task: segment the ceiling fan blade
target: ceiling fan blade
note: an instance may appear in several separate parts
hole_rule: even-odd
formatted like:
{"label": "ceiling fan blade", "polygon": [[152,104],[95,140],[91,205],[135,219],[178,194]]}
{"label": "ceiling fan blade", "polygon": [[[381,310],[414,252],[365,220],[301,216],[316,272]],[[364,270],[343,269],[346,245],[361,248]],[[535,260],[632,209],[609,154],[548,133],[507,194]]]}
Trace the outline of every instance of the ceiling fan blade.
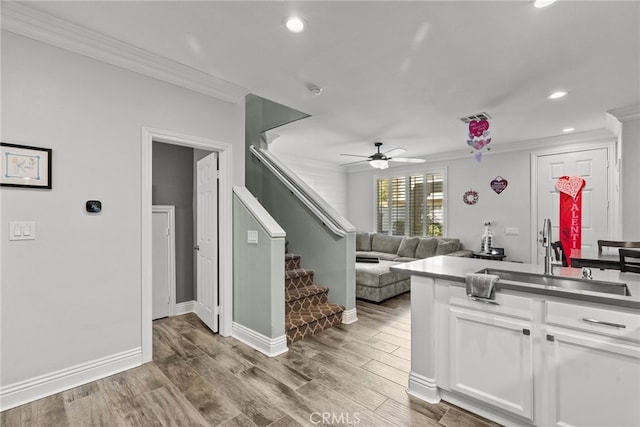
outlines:
{"label": "ceiling fan blade", "polygon": [[393,157],[397,155],[399,155],[406,152],[407,150],[404,148],[395,148],[383,153],[385,156],[389,157]]}
{"label": "ceiling fan blade", "polygon": [[398,162],[417,163],[423,163],[427,161],[425,159],[413,158],[406,158],[396,157],[394,158],[390,158],[387,160],[392,161]]}
{"label": "ceiling fan blade", "polygon": [[338,166],[347,166],[356,164],[365,163],[369,161],[370,160],[361,160],[359,161],[351,162],[349,163],[341,164]]}
{"label": "ceiling fan blade", "polygon": [[339,155],[346,156],[359,157],[364,158],[368,158],[369,156],[358,155],[350,154],[341,154]]}

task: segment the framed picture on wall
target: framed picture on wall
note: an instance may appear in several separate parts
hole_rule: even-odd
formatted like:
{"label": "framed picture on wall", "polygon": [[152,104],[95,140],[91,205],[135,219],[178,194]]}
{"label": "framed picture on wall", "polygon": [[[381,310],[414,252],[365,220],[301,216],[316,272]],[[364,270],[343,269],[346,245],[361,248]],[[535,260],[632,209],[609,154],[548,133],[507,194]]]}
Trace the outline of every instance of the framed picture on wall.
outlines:
{"label": "framed picture on wall", "polygon": [[0,143],[0,186],[51,189],[52,153],[51,149],[27,146],[5,143]]}

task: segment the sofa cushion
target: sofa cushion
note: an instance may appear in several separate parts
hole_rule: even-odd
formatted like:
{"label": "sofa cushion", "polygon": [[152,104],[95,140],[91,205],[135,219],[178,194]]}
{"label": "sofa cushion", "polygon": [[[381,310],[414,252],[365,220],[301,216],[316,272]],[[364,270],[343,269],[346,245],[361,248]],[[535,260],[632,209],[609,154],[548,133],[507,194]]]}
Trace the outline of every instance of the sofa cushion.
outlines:
{"label": "sofa cushion", "polygon": [[398,263],[381,260],[378,264],[373,263],[369,264],[364,263],[356,268],[356,283],[367,286],[376,287],[386,286],[392,283],[410,278],[408,274],[395,272],[390,271],[389,267]]}
{"label": "sofa cushion", "polygon": [[461,250],[462,248],[462,244],[461,244],[459,239],[457,238],[453,238],[442,237],[438,238],[439,243],[440,242],[453,242],[457,243],[457,247],[456,247],[455,251]]}
{"label": "sofa cushion", "polygon": [[396,254],[400,257],[414,257],[415,250],[420,240],[418,237],[413,237],[409,238],[404,238],[401,243]]}
{"label": "sofa cushion", "polygon": [[421,238],[416,248],[415,253],[415,257],[420,259],[435,256],[438,243],[438,241],[436,238],[429,237],[425,238]]}
{"label": "sofa cushion", "polygon": [[438,243],[436,251],[436,255],[445,255],[457,251],[459,244],[459,242],[453,241],[449,241],[439,240]]}
{"label": "sofa cushion", "polygon": [[369,233],[363,232],[357,232],[356,235],[356,250],[359,251],[371,251],[371,236]]}
{"label": "sofa cushion", "polygon": [[390,254],[385,252],[369,251],[356,251],[356,256],[369,257],[373,257],[381,259],[379,260],[384,260],[393,261],[398,256],[395,254]]}
{"label": "sofa cushion", "polygon": [[392,260],[395,262],[402,262],[402,263],[415,261],[419,259],[418,258],[408,257],[397,257]]}
{"label": "sofa cushion", "polygon": [[383,252],[392,254],[396,254],[401,243],[404,237],[400,236],[392,236],[380,234],[373,234],[371,243],[372,251]]}

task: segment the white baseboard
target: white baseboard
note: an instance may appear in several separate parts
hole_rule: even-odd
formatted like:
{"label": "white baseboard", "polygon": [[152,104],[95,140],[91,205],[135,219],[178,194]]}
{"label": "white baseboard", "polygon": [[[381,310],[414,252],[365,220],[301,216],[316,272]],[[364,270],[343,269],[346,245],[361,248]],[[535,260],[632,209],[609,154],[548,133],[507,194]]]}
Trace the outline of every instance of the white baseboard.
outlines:
{"label": "white baseboard", "polygon": [[183,302],[175,304],[175,311],[174,315],[180,315],[188,313],[195,312],[195,303],[197,303],[193,300],[191,301]]}
{"label": "white baseboard", "polygon": [[440,402],[441,398],[439,390],[435,381],[421,375],[417,374],[412,371],[409,376],[409,383],[407,393],[421,399],[433,404]]}
{"label": "white baseboard", "polygon": [[346,310],[343,312],[342,321],[343,324],[350,324],[354,323],[358,320],[357,315],[357,310],[354,306],[354,308],[350,310]]}
{"label": "white baseboard", "polygon": [[286,335],[275,338],[269,338],[255,331],[233,321],[232,336],[242,342],[270,357],[274,357],[288,351]]}
{"label": "white baseboard", "polygon": [[142,365],[142,352],[140,347],[134,349],[91,361],[9,385],[0,388],[0,412],[47,396],[93,381]]}

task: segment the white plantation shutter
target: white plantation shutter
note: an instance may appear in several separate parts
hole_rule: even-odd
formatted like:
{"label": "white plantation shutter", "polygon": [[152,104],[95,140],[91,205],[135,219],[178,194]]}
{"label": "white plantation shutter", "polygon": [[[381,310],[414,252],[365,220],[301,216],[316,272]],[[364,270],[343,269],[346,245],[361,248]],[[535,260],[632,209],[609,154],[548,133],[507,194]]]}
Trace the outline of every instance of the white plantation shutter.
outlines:
{"label": "white plantation shutter", "polygon": [[380,178],[376,180],[376,232],[384,234],[418,236],[442,236],[444,229],[444,175],[442,171],[411,175]]}

